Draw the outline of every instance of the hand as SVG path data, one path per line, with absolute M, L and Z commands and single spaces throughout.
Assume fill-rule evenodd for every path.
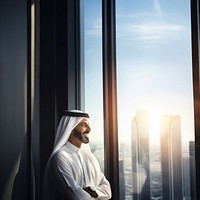
M 84 190 L 92 196 L 92 197 L 97 198 L 98 197 L 98 193 L 97 195 L 96 191 L 92 191 L 89 186 L 82 189 Z

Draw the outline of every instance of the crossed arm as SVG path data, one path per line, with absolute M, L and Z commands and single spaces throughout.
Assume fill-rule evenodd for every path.
M 96 191 L 95 192 L 91 190 L 89 186 L 83 188 L 79 185 L 77 183 L 74 179 L 73 176 L 74 176 L 70 167 L 67 162 L 63 162 L 63 157 L 59 155 L 53 158 L 51 163 L 50 170 L 50 174 L 52 181 L 55 186 L 55 190 L 64 198 L 62 199 L 71 200 L 90 200 L 95 198 L 101 200 L 107 200 L 111 198 L 111 194 L 110 189 L 108 189 L 110 186 L 104 175 L 102 173 L 101 181 L 99 185 L 95 187 Z

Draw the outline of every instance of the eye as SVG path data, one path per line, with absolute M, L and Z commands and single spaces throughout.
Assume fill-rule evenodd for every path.
M 87 125 L 88 124 L 84 122 L 80 124 L 82 125 L 80 126 L 82 126 L 86 127 Z

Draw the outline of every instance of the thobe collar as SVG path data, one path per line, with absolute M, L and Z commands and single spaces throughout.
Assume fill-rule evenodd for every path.
M 76 146 L 69 142 L 68 142 L 65 144 L 67 145 L 65 146 L 74 152 L 79 153 L 80 152 L 80 148 L 76 147 Z

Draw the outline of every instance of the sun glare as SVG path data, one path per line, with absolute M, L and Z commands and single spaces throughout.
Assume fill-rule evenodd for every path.
M 149 110 L 149 134 L 150 144 L 153 145 L 158 144 L 160 140 L 159 137 L 160 139 L 160 132 L 159 128 L 160 124 L 159 114 L 160 116 L 158 109 L 155 107 L 151 107 Z

